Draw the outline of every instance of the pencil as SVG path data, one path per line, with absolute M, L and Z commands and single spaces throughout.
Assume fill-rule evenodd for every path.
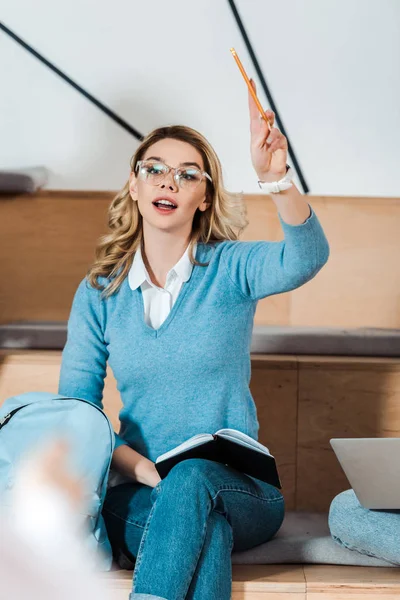
M 253 98 L 262 117 L 266 122 L 270 131 L 271 131 L 271 127 L 270 123 L 256 94 L 247 75 L 241 62 L 234 48 L 229 48 L 241 72 L 244 79 Z

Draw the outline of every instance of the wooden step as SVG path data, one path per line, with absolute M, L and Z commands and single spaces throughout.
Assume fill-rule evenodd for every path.
M 400 568 L 395 568 L 318 565 L 303 565 L 306 587 L 306 600 L 400 600 Z
M 292 565 L 232 565 L 232 600 L 305 600 L 305 580 L 302 566 Z M 118 570 L 102 574 L 107 586 L 111 590 L 111 600 L 126 600 L 131 590 L 133 571 Z
M 400 600 L 400 568 L 360 567 L 333 565 L 232 565 L 232 600 Z M 126 600 L 131 589 L 133 571 L 118 570 L 107 573 L 101 575 L 111 593 L 112 600 Z

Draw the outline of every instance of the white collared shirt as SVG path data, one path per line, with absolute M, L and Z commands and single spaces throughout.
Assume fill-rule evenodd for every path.
M 176 264 L 170 270 L 167 275 L 164 289 L 155 285 L 151 280 L 143 261 L 140 246 L 136 252 L 130 269 L 128 275 L 128 281 L 132 291 L 141 286 L 144 306 L 144 317 L 147 324 L 157 330 L 167 317 L 180 292 L 183 283 L 189 279 L 192 271 L 193 265 L 190 261 L 189 256 L 189 244 L 185 252 Z M 193 252 L 195 257 L 197 245 L 195 243 Z

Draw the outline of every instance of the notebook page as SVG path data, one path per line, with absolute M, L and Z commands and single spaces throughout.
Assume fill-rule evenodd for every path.
M 215 433 L 222 437 L 236 441 L 242 445 L 261 452 L 264 454 L 266 453 L 272 456 L 268 448 L 244 433 L 233 429 L 226 428 L 224 429 L 220 429 Z
M 198 434 L 190 438 L 181 444 L 167 452 L 161 455 L 156 459 L 156 463 L 176 455 L 177 454 L 185 451 L 191 448 L 193 448 L 213 439 L 213 435 L 204 433 L 205 434 Z

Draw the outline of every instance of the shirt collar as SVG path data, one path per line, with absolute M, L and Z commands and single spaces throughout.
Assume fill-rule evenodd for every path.
M 140 245 L 136 252 L 130 269 L 128 275 L 129 284 L 132 290 L 137 289 L 143 282 L 147 281 L 150 285 L 155 286 L 151 280 L 142 258 Z M 182 282 L 186 282 L 190 277 L 193 267 L 189 257 L 189 244 L 184 254 L 174 266 L 170 270 L 167 275 L 168 276 L 173 271 L 175 271 L 176 275 Z M 196 253 L 197 243 L 194 243 L 193 254 L 195 257 Z

